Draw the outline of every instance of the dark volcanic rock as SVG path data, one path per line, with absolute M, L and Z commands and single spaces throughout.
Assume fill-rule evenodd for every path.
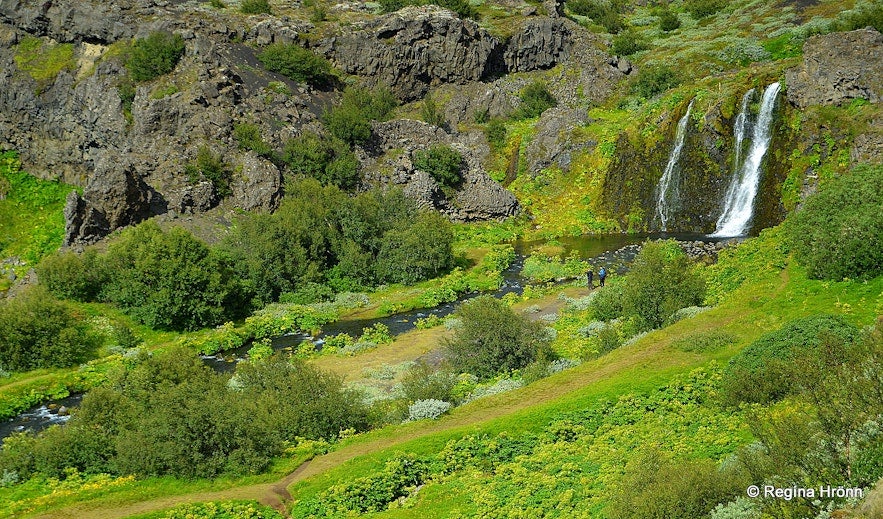
M 555 19 L 545 17 L 530 19 L 523 23 L 509 41 L 503 54 L 503 58 L 508 72 L 528 71 L 549 68 L 565 60 L 569 57 L 572 44 L 572 34 L 566 19 L 559 18 Z
M 589 119 L 585 108 L 569 108 L 565 106 L 561 106 L 550 109 L 543 113 L 535 128 L 535 133 L 526 149 L 527 169 L 529 173 L 534 174 L 554 164 L 565 171 L 569 170 L 573 151 L 581 149 L 593 148 L 596 143 L 589 141 L 580 141 L 571 137 L 573 130 L 578 126 L 586 124 Z
M 0 0 L 0 20 L 15 26 L 32 34 L 51 37 L 61 42 L 83 41 L 109 43 L 119 39 L 134 36 L 135 21 L 132 17 L 135 11 L 141 11 L 141 4 L 148 3 L 128 0 L 116 0 L 112 2 L 81 0 Z
M 493 61 L 492 57 L 499 47 L 499 41 L 471 20 L 461 20 L 453 12 L 431 5 L 419 7 L 408 7 L 365 25 L 361 30 L 337 36 L 323 43 L 320 48 L 345 72 L 363 76 L 368 83 L 387 86 L 400 98 L 410 100 L 422 97 L 433 83 L 463 83 L 480 80 L 490 72 Z
M 850 99 L 863 98 L 875 103 L 883 99 L 883 35 L 873 29 L 864 29 L 843 33 L 834 33 L 810 38 L 804 45 L 804 58 L 802 64 L 786 71 L 787 95 L 790 102 L 801 108 L 811 105 L 839 104 Z

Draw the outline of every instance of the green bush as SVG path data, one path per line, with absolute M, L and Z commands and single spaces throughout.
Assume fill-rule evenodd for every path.
M 129 56 L 126 62 L 126 66 L 135 81 L 148 81 L 169 73 L 173 70 L 184 53 L 185 49 L 184 40 L 180 35 L 159 31 L 151 33 L 146 39 L 137 39 L 132 46 Z
M 728 5 L 728 0 L 686 0 L 684 3 L 684 9 L 692 15 L 696 19 L 701 19 L 716 14 Z
M 185 172 L 189 182 L 194 183 L 204 180 L 208 180 L 213 186 L 217 195 L 221 198 L 225 198 L 232 194 L 231 183 L 232 172 L 219 154 L 215 154 L 206 146 L 202 146 L 198 149 L 195 161 L 185 165 Z
M 365 143 L 371 136 L 371 120 L 383 121 L 387 119 L 392 111 L 399 103 L 388 89 L 370 90 L 358 87 L 350 87 L 345 90 L 340 104 L 324 112 L 323 119 L 330 133 L 335 137 L 351 145 Z
M 430 174 L 441 186 L 451 188 L 455 187 L 461 183 L 462 179 L 462 170 L 465 164 L 463 156 L 457 151 L 446 145 L 439 144 L 423 150 L 419 150 L 415 153 L 413 163 L 415 167 Z
M 883 32 L 883 2 L 873 1 L 858 5 L 852 10 L 842 14 L 836 26 L 839 30 L 849 31 L 869 27 L 873 27 L 879 32 Z
M 240 4 L 240 11 L 245 14 L 273 14 L 270 6 L 268 0 L 243 0 Z
M 680 84 L 680 77 L 674 70 L 667 66 L 663 65 L 647 66 L 640 70 L 632 86 L 632 92 L 640 96 L 648 99 L 675 87 Z
M 622 302 L 623 316 L 635 318 L 640 331 L 661 327 L 680 309 L 701 304 L 705 294 L 705 281 L 694 269 L 686 255 L 673 239 L 665 242 L 646 242 L 632 264 L 623 292 Z
M 297 137 L 288 141 L 283 148 L 282 159 L 293 172 L 313 177 L 325 185 L 333 185 L 345 190 L 352 190 L 357 186 L 361 179 L 358 160 L 355 155 L 345 142 L 337 139 L 328 139 L 311 132 L 305 132 Z
M 557 101 L 548 89 L 545 83 L 540 81 L 535 81 L 527 86 L 520 92 L 519 97 L 522 102 L 516 114 L 516 118 L 530 118 L 537 117 L 543 113 L 547 109 L 557 106 Z
M 322 85 L 329 81 L 331 74 L 331 67 L 326 59 L 296 44 L 280 43 L 275 43 L 267 46 L 258 54 L 258 58 L 267 70 L 281 74 L 293 80 L 314 85 Z
M 607 1 L 603 0 L 568 0 L 566 5 L 572 13 L 592 19 L 593 22 L 604 27 L 609 33 L 615 34 L 621 31 L 625 25 L 621 12 L 624 7 L 624 3 L 616 0 Z
M 785 226 L 787 240 L 793 249 L 797 260 L 806 266 L 810 278 L 840 280 L 845 278 L 866 279 L 883 274 L 883 221 L 880 217 L 880 208 L 883 204 L 883 166 L 857 166 L 852 172 L 821 186 L 818 192 L 807 199 L 802 209 L 792 214 Z
M 609 321 L 622 316 L 623 312 L 623 289 L 622 284 L 607 284 L 603 289 L 599 289 L 591 301 L 590 305 L 592 316 L 599 321 Z
M 659 27 L 664 32 L 670 32 L 680 28 L 681 23 L 676 12 L 670 9 L 668 5 L 661 7 L 659 13 Z
M 616 35 L 613 39 L 612 46 L 612 50 L 615 55 L 622 56 L 629 56 L 638 52 L 649 49 L 649 45 L 640 35 L 630 28 Z
M 233 273 L 229 259 L 210 249 L 186 231 L 176 227 L 165 233 L 154 222 L 146 222 L 123 233 L 119 240 L 110 245 L 107 255 L 103 259 L 110 279 L 101 291 L 102 298 L 116 304 L 141 322 L 157 329 L 190 330 L 217 325 L 241 314 L 245 308 L 243 289 Z
M 240 149 L 252 151 L 260 156 L 268 158 L 272 157 L 273 151 L 270 145 L 264 141 L 261 135 L 261 131 L 258 125 L 250 123 L 239 123 L 234 126 L 234 136 Z
M 382 13 L 389 13 L 397 11 L 407 6 L 416 5 L 434 4 L 455 12 L 461 18 L 465 18 L 478 19 L 478 11 L 470 4 L 468 0 L 434 0 L 430 1 L 424 0 L 379 0 Z
M 255 501 L 223 501 L 194 504 L 185 504 L 177 506 L 156 516 L 151 516 L 151 519 L 283 519 L 282 515 L 271 507 L 263 505 Z
M 453 264 L 453 235 L 450 222 L 436 212 L 421 212 L 411 225 L 388 231 L 382 236 L 382 245 L 377 255 L 374 271 L 379 281 L 386 282 L 412 284 L 418 281 L 435 277 L 450 269 Z
M 779 330 L 765 334 L 756 340 L 731 359 L 724 373 L 721 392 L 723 400 L 730 405 L 746 402 L 768 403 L 779 399 L 798 390 L 799 384 L 807 384 L 806 374 L 796 366 L 795 362 L 815 353 L 823 344 L 830 345 L 834 341 L 852 343 L 859 335 L 858 329 L 838 316 L 819 315 L 791 321 Z
M 506 144 L 507 130 L 505 124 L 500 118 L 494 118 L 489 121 L 485 130 L 488 141 L 492 149 L 497 150 L 501 149 Z
M 443 107 L 439 107 L 435 102 L 431 94 L 427 94 L 425 97 L 421 106 L 421 119 L 425 122 L 432 125 L 440 127 L 446 127 L 446 122 Z
M 435 400 L 453 402 L 452 391 L 457 382 L 456 374 L 446 371 L 437 371 L 423 361 L 414 366 L 407 372 L 402 380 L 402 390 L 408 402 L 412 403 L 421 400 Z
M 39 368 L 66 367 L 83 362 L 97 346 L 97 339 L 91 335 L 81 319 L 66 305 L 53 299 L 44 287 L 36 286 L 25 291 L 14 298 L 0 302 L 0 368 L 11 371 L 25 371 Z
M 551 359 L 550 340 L 541 323 L 534 322 L 523 316 L 517 314 L 503 302 L 490 296 L 479 296 L 461 304 L 453 315 L 460 321 L 452 337 L 444 341 L 449 360 L 456 371 L 471 373 L 482 379 L 488 379 L 499 373 L 522 368 L 539 359 Z
M 644 454 L 629 462 L 625 468 L 625 475 L 619 482 L 609 505 L 605 510 L 611 519 L 700 518 L 708 516 L 718 503 L 725 502 L 743 492 L 749 482 L 741 471 L 735 470 L 721 471 L 711 460 L 670 461 L 656 450 Z
M 58 253 L 45 258 L 37 265 L 36 270 L 41 284 L 45 286 L 56 297 L 84 302 L 94 301 L 98 297 L 101 288 L 107 279 L 108 274 L 104 269 L 96 250 L 89 248 L 81 255 L 68 251 Z

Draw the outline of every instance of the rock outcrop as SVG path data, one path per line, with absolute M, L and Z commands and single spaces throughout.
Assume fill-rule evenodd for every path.
M 530 19 L 523 23 L 509 41 L 503 53 L 503 58 L 507 71 L 512 72 L 530 71 L 549 68 L 569 58 L 572 45 L 572 34 L 567 20 L 562 18 L 554 18 L 542 17 Z
M 323 43 L 320 47 L 344 72 L 361 76 L 370 84 L 387 86 L 401 99 L 410 100 L 422 97 L 432 84 L 449 83 L 461 84 L 482 79 L 491 72 L 494 63 L 493 54 L 499 51 L 500 42 L 471 20 L 461 20 L 451 11 L 432 5 L 418 7 L 408 7 L 379 19 L 369 22 L 354 32 L 338 35 Z
M 835 33 L 812 37 L 803 45 L 804 56 L 802 64 L 786 71 L 787 94 L 789 102 L 801 108 L 811 105 L 826 105 L 839 104 L 852 99 L 861 98 L 877 103 L 883 98 L 883 34 L 869 28 L 843 33 Z
M 569 170 L 573 152 L 579 150 L 594 148 L 595 142 L 571 138 L 572 132 L 577 126 L 587 124 L 589 120 L 586 109 L 561 106 L 547 110 L 542 116 L 535 127 L 535 133 L 526 149 L 527 171 L 533 174 L 553 165 L 565 171 Z
M 437 127 L 418 121 L 402 119 L 374 125 L 375 138 L 369 147 L 372 156 L 363 156 L 362 160 L 366 165 L 366 179 L 368 183 L 400 187 L 406 195 L 416 200 L 420 206 L 439 210 L 454 220 L 467 221 L 503 218 L 517 214 L 520 210 L 518 202 L 512 194 L 488 176 L 481 166 L 489 151 L 480 134 L 465 134 L 452 136 Z M 440 185 L 427 173 L 416 168 L 411 161 L 415 152 L 437 144 L 449 145 L 463 155 L 466 163 L 462 172 L 463 179 L 453 196 L 446 196 Z

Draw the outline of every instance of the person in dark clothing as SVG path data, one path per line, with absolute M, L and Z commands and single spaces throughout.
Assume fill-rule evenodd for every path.
M 593 271 L 590 267 L 586 274 L 587 278 L 587 285 L 590 291 L 591 290 L 593 289 Z
M 599 270 L 598 277 L 599 275 L 599 287 L 604 287 L 607 274 L 606 268 L 602 266 Z

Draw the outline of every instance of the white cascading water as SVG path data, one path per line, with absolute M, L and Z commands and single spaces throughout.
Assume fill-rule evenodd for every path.
M 763 159 L 769 148 L 775 103 L 781 85 L 777 82 L 768 86 L 763 95 L 759 114 L 753 129 L 750 148 L 743 164 L 736 164 L 736 173 L 728 190 L 723 212 L 717 222 L 716 231 L 710 236 L 717 237 L 730 237 L 741 236 L 747 233 L 754 211 L 754 202 L 759 186 Z M 737 158 L 742 144 L 737 143 Z M 743 98 L 743 114 L 747 108 Z
M 675 145 L 670 154 L 668 162 L 657 187 L 657 206 L 656 210 L 661 226 L 663 232 L 667 231 L 667 223 L 671 217 L 673 201 L 677 201 L 679 194 L 679 190 L 676 182 L 672 182 L 673 176 L 683 148 L 686 134 L 686 128 L 693 104 L 691 99 L 686 113 L 679 121 L 677 127 Z

